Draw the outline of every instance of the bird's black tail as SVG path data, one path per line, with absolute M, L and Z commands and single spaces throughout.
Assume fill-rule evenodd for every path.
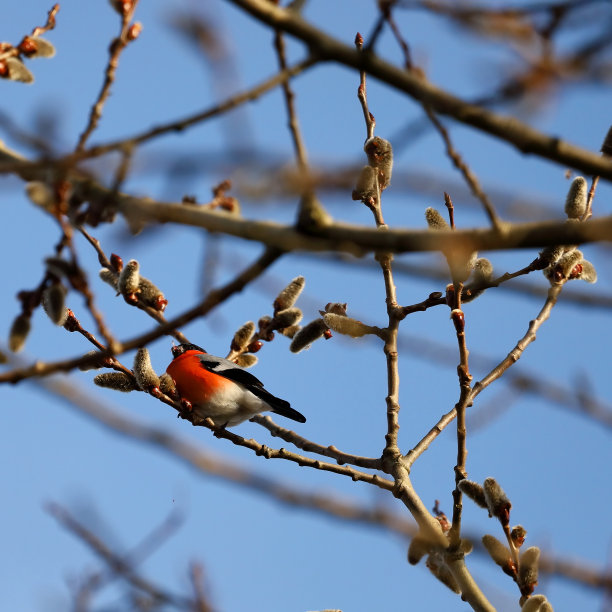
M 250 386 L 249 389 L 251 392 L 270 405 L 272 409 L 272 412 L 301 423 L 305 423 L 306 419 L 303 415 L 290 406 L 289 402 L 274 396 L 264 389 L 259 387 L 254 387 Z

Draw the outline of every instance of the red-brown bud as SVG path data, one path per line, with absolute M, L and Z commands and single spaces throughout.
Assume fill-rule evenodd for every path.
M 127 34 L 127 38 L 129 41 L 133 41 L 137 39 L 140 34 L 142 30 L 142 24 L 139 22 L 135 22 L 135 23 L 131 25 L 129 29 Z
M 263 342 L 259 341 L 261 340 L 257 340 L 255 341 L 250 343 L 247 348 L 248 352 L 253 353 L 255 353 L 259 351 L 263 346 Z
M 118 255 L 114 253 L 112 253 L 110 258 L 110 262 L 114 271 L 120 274 L 123 269 L 123 262 L 122 258 Z
M 67 331 L 72 332 L 76 332 L 81 330 L 80 322 L 76 317 L 71 309 L 67 309 L 66 315 L 66 319 L 63 326 Z

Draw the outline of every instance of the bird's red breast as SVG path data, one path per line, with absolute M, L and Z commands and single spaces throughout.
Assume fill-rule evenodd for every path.
M 227 385 L 236 384 L 221 376 L 204 368 L 198 357 L 204 353 L 194 350 L 188 350 L 172 360 L 167 368 L 167 372 L 174 381 L 180 396 L 195 405 L 206 403 Z

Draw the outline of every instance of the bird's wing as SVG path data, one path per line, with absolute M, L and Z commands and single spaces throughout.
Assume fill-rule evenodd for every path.
M 230 361 L 223 358 L 214 356 L 209 354 L 198 355 L 201 364 L 206 369 L 222 376 L 228 379 L 242 384 L 246 386 L 251 386 L 263 388 L 263 383 L 249 372 Z

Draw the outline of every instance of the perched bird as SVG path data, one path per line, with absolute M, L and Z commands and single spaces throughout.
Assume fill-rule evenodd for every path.
M 274 396 L 263 388 L 263 383 L 250 373 L 229 360 L 211 355 L 195 344 L 182 344 L 172 347 L 173 359 L 166 370 L 174 382 L 181 398 L 191 403 L 196 414 L 203 418 L 210 417 L 217 426 L 234 426 L 264 411 L 270 411 L 302 423 L 306 422 L 306 418 L 291 407 L 288 402 Z

